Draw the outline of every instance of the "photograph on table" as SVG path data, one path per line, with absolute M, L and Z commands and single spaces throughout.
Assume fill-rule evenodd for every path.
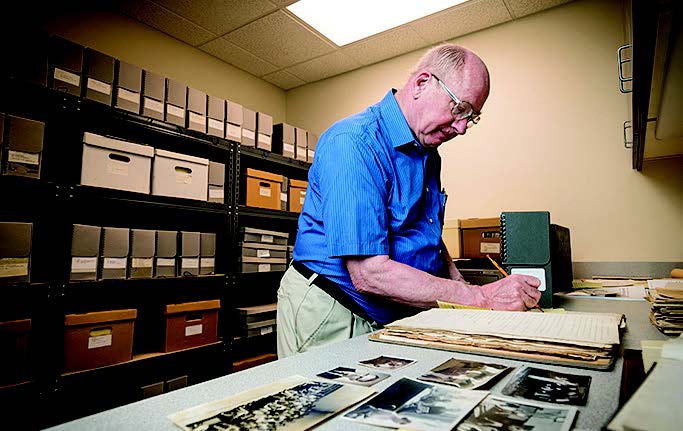
M 370 388 L 314 380 L 298 376 L 294 376 L 220 400 L 201 405 L 170 415 L 169 419 L 183 430 L 219 431 L 224 430 L 274 430 L 299 431 L 308 429 L 376 393 Z
M 367 386 L 373 385 L 389 377 L 389 374 L 370 371 L 359 368 L 338 367 L 331 370 L 317 374 L 318 377 L 333 380 L 339 383 L 346 383 Z
M 456 431 L 501 431 L 505 430 L 514 431 L 566 431 L 570 430 L 577 414 L 577 407 L 550 406 L 530 401 L 522 401 L 511 398 L 495 396 L 489 396 L 472 410 L 472 412 L 457 426 Z
M 402 428 L 419 431 L 431 431 L 450 430 L 470 412 L 488 393 L 487 391 L 467 390 L 460 390 L 455 388 L 428 383 L 406 378 L 402 378 L 363 404 L 347 413 L 342 417 L 357 422 L 373 425 L 396 428 Z
M 387 356 L 382 355 L 371 359 L 359 361 L 359 364 L 363 366 L 387 370 L 395 370 L 403 368 L 412 364 L 417 361 L 410 359 Z
M 502 391 L 504 395 L 560 404 L 585 405 L 587 400 L 591 377 L 582 375 L 566 374 L 538 368 L 524 366 L 515 373 Z
M 427 381 L 455 386 L 460 389 L 475 389 L 491 384 L 512 368 L 503 365 L 463 360 L 452 358 L 442 364 L 434 368 L 429 372 L 418 377 L 419 380 Z

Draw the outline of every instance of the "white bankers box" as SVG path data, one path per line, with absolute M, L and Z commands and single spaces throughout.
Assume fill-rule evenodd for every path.
M 155 152 L 153 178 L 152 179 L 152 194 L 156 195 L 176 197 L 206 201 L 208 190 L 208 170 L 209 160 L 207 159 L 156 149 Z

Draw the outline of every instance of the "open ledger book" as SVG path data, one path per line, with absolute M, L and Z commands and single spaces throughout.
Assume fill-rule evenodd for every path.
M 610 369 L 613 364 L 617 348 L 620 343 L 620 329 L 626 326 L 624 314 L 568 312 L 563 314 L 461 309 L 444 309 L 434 308 L 386 325 L 384 329 L 370 335 L 371 340 L 376 341 L 464 352 L 537 362 L 596 369 Z

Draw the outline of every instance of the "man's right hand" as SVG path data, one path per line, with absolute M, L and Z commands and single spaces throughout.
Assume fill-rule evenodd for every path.
M 540 285 L 540 280 L 536 277 L 518 274 L 513 274 L 495 282 L 480 286 L 485 299 L 485 303 L 484 307 L 499 310 L 527 310 L 535 306 L 541 297 L 541 292 L 537 289 Z

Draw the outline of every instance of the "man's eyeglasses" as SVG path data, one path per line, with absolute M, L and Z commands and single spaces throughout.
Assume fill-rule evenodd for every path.
M 451 108 L 451 113 L 454 120 L 455 121 L 467 120 L 467 129 L 478 123 L 480 119 L 480 113 L 475 113 L 472 105 L 468 102 L 460 100 L 433 72 L 432 75 L 443 89 L 450 97 L 453 100 L 454 104 Z

